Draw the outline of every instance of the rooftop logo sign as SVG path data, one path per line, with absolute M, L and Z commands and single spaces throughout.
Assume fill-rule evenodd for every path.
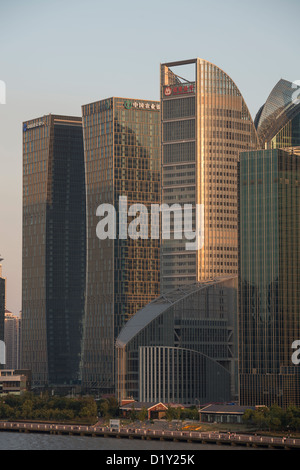
M 124 105 L 125 109 L 129 109 L 128 110 L 133 108 L 136 109 L 155 110 L 160 110 L 160 105 L 159 103 L 139 102 L 135 101 L 133 102 L 129 100 L 125 100 L 124 103 Z
M 168 96 L 175 95 L 179 95 L 193 93 L 195 92 L 195 85 L 192 83 L 188 84 L 186 84 L 171 86 L 166 86 L 164 89 L 164 95 L 168 97 Z
M 30 124 L 24 123 L 23 127 L 23 131 L 26 132 L 28 130 L 45 125 L 45 122 L 41 120 Z

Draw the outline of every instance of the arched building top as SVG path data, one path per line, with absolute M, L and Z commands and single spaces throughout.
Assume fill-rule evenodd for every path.
M 300 113 L 300 100 L 295 98 L 299 92 L 299 88 L 296 84 L 281 78 L 274 87 L 265 103 L 259 110 L 254 121 L 257 131 L 259 140 L 262 147 L 263 147 L 290 121 Z

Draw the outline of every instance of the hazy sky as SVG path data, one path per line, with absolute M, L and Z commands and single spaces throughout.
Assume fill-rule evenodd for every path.
M 279 79 L 300 80 L 299 51 L 298 53 L 300 6 L 299 0 L 239 0 L 186 0 L 118 1 L 86 0 L 0 0 L 0 79 L 6 83 L 6 105 L 0 105 L 0 253 L 5 259 L 3 263 L 3 273 L 7 278 L 7 308 L 17 313 L 21 308 L 22 224 L 22 122 L 49 113 L 81 115 L 81 105 L 111 96 L 158 100 L 159 96 L 159 64 L 165 62 L 200 57 L 214 63 L 230 75 L 239 88 L 254 118 L 257 111 Z

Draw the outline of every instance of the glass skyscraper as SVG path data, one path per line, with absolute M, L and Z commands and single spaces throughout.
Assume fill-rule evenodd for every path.
M 261 148 L 287 148 L 300 146 L 300 86 L 295 83 L 281 79 L 274 87 L 265 103 L 258 112 L 255 119 L 255 124 L 260 142 Z
M 6 286 L 6 282 L 5 278 L 2 277 L 2 267 L 1 263 L 3 260 L 0 255 L 0 341 L 4 341 L 4 332 L 5 312 L 6 303 L 5 300 Z
M 299 368 L 292 361 L 292 343 L 300 338 L 300 245 L 299 241 L 300 225 L 300 165 L 299 156 L 279 149 L 242 153 L 240 157 L 239 198 L 239 248 L 240 254 L 239 287 L 239 352 L 240 374 L 240 403 L 246 405 L 264 405 L 269 406 L 275 403 L 284 407 L 290 404 L 300 406 L 300 381 Z
M 286 80 L 280 80 L 274 87 L 265 103 L 258 112 L 255 120 L 261 151 L 242 153 L 240 157 L 239 182 L 239 246 L 240 258 L 239 281 L 239 326 L 240 392 L 241 405 L 269 405 L 276 403 L 284 407 L 290 404 L 300 405 L 299 370 L 292 361 L 292 343 L 300 338 L 300 280 L 299 276 L 300 250 L 299 236 L 300 232 L 300 196 L 299 192 L 300 178 L 299 150 L 300 142 L 300 107 L 299 86 Z
M 84 160 L 82 126 L 82 121 L 80 117 L 50 115 L 28 121 L 23 124 L 23 255 L 22 298 L 22 367 L 32 371 L 32 382 L 33 388 L 49 386 L 71 386 L 79 383 L 80 361 L 84 307 L 86 256 L 86 218 Z
M 193 230 L 196 231 L 196 203 L 204 210 L 199 218 L 201 233 L 200 250 L 186 250 L 187 239 L 177 237 L 175 225 L 171 226 L 172 232 L 170 239 L 162 238 L 161 273 L 162 292 L 168 291 L 185 283 L 201 281 L 220 276 L 237 274 L 238 266 L 238 223 L 237 200 L 237 165 L 239 152 L 258 148 L 257 134 L 250 113 L 240 92 L 230 77 L 218 67 L 208 61 L 199 58 L 178 62 L 161 64 L 162 142 L 162 203 L 172 205 L 190 204 L 193 208 Z
M 155 101 L 114 97 L 82 106 L 87 197 L 87 284 L 82 366 L 82 382 L 83 390 L 96 393 L 115 393 L 115 340 L 126 321 L 140 309 L 160 294 L 160 251 L 159 226 L 156 227 L 156 238 L 151 238 L 149 218 L 149 237 L 133 239 L 126 233 L 122 235 L 119 231 L 120 213 L 124 214 L 128 211 L 128 223 L 134 219 L 129 215 L 130 208 L 136 204 L 143 204 L 150 215 L 152 204 L 160 204 L 160 103 Z M 101 219 L 97 214 L 97 208 L 106 204 L 115 209 L 116 219 L 116 237 L 99 239 L 97 235 L 97 227 Z M 120 197 L 126 199 L 125 209 L 119 211 Z M 145 220 L 139 228 L 143 233 L 147 233 Z

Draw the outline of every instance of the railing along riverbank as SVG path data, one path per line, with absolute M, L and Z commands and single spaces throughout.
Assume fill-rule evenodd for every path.
M 262 436 L 243 434 L 218 432 L 182 431 L 139 429 L 132 429 L 129 427 L 121 427 L 118 431 L 108 427 L 99 426 L 71 425 L 40 423 L 36 423 L 6 422 L 2 421 L 0 424 L 0 431 L 32 433 L 44 433 L 62 435 L 73 435 L 99 437 L 108 437 L 149 440 L 164 440 L 195 443 L 238 446 L 257 447 L 284 449 L 300 449 L 300 439 Z

